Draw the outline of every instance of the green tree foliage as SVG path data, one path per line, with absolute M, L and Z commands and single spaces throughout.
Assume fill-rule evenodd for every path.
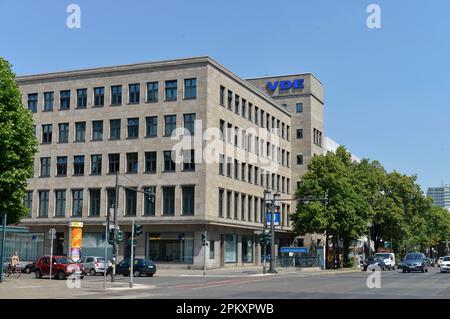
M 31 114 L 22 104 L 20 91 L 15 81 L 15 76 L 11 69 L 11 65 L 4 59 L 0 57 L 0 214 L 8 213 L 8 223 L 17 223 L 25 216 L 26 210 L 23 205 L 23 201 L 27 185 L 27 178 L 32 177 L 32 173 L 34 157 L 37 150 L 35 137 L 33 133 L 33 119 Z
M 331 239 L 335 248 L 337 239 L 343 244 L 344 263 L 348 254 L 352 241 L 368 234 L 368 223 L 371 223 L 371 239 L 375 244 L 375 250 L 387 243 L 397 252 L 401 254 L 412 250 L 421 250 L 425 252 L 426 248 L 436 247 L 444 241 L 450 239 L 450 214 L 444 209 L 431 206 L 431 200 L 424 195 L 414 176 L 409 176 L 396 172 L 387 172 L 378 161 L 371 161 L 364 159 L 360 162 L 352 162 L 351 157 L 346 148 L 342 146 L 337 149 L 336 153 L 329 152 L 325 155 L 318 155 L 312 159 L 295 195 L 298 201 L 296 213 L 292 215 L 293 227 L 297 234 L 314 233 L 326 234 L 327 238 Z M 326 206 L 320 200 L 307 200 L 323 198 L 328 193 L 328 202 Z

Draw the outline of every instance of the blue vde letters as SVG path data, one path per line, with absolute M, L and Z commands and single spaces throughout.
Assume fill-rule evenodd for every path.
M 292 88 L 296 89 L 300 89 L 304 88 L 304 79 L 296 79 L 292 81 L 288 80 L 287 80 L 271 82 L 267 82 L 267 88 L 271 91 L 275 91 L 278 86 L 280 90 L 288 90 Z

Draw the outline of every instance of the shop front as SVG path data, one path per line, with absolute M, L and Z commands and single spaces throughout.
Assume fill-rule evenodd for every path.
M 194 232 L 162 232 L 158 233 L 146 233 L 147 241 L 147 258 L 151 259 L 156 262 L 162 263 L 185 264 L 193 264 L 194 256 Z

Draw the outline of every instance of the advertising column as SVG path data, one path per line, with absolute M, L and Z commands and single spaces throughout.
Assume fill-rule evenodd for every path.
M 81 254 L 82 242 L 82 233 L 83 223 L 81 222 L 70 222 L 69 225 L 69 237 L 70 235 L 69 244 L 69 258 L 74 259 L 72 260 L 76 261 L 80 258 Z

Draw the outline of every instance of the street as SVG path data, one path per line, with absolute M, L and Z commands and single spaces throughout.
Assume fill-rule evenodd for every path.
M 103 276 L 94 277 L 86 276 L 81 282 L 81 288 L 68 288 L 66 280 L 35 279 L 33 274 L 27 275 L 23 274 L 19 279 L 7 278 L 1 286 L 0 298 L 30 298 L 34 299 L 45 298 L 83 298 L 96 299 L 100 298 L 141 299 L 167 298 L 194 299 L 221 298 L 233 299 L 238 298 L 246 299 L 251 298 L 261 299 L 270 298 L 296 299 L 300 298 L 317 299 L 342 298 L 346 299 L 373 298 L 386 298 L 390 299 L 405 298 L 450 298 L 450 274 L 439 274 L 439 268 L 430 268 L 428 273 L 403 273 L 399 270 L 391 271 L 382 271 L 379 283 L 380 288 L 367 288 L 367 278 L 374 273 L 355 270 L 335 271 L 292 272 L 282 269 L 278 275 L 262 275 L 260 268 L 241 269 L 225 269 L 208 271 L 206 278 L 199 271 L 173 271 L 161 270 L 152 278 L 143 277 L 134 279 L 134 289 L 128 288 L 128 277 L 118 276 L 115 283 L 111 283 L 108 276 L 107 291 L 102 290 Z

